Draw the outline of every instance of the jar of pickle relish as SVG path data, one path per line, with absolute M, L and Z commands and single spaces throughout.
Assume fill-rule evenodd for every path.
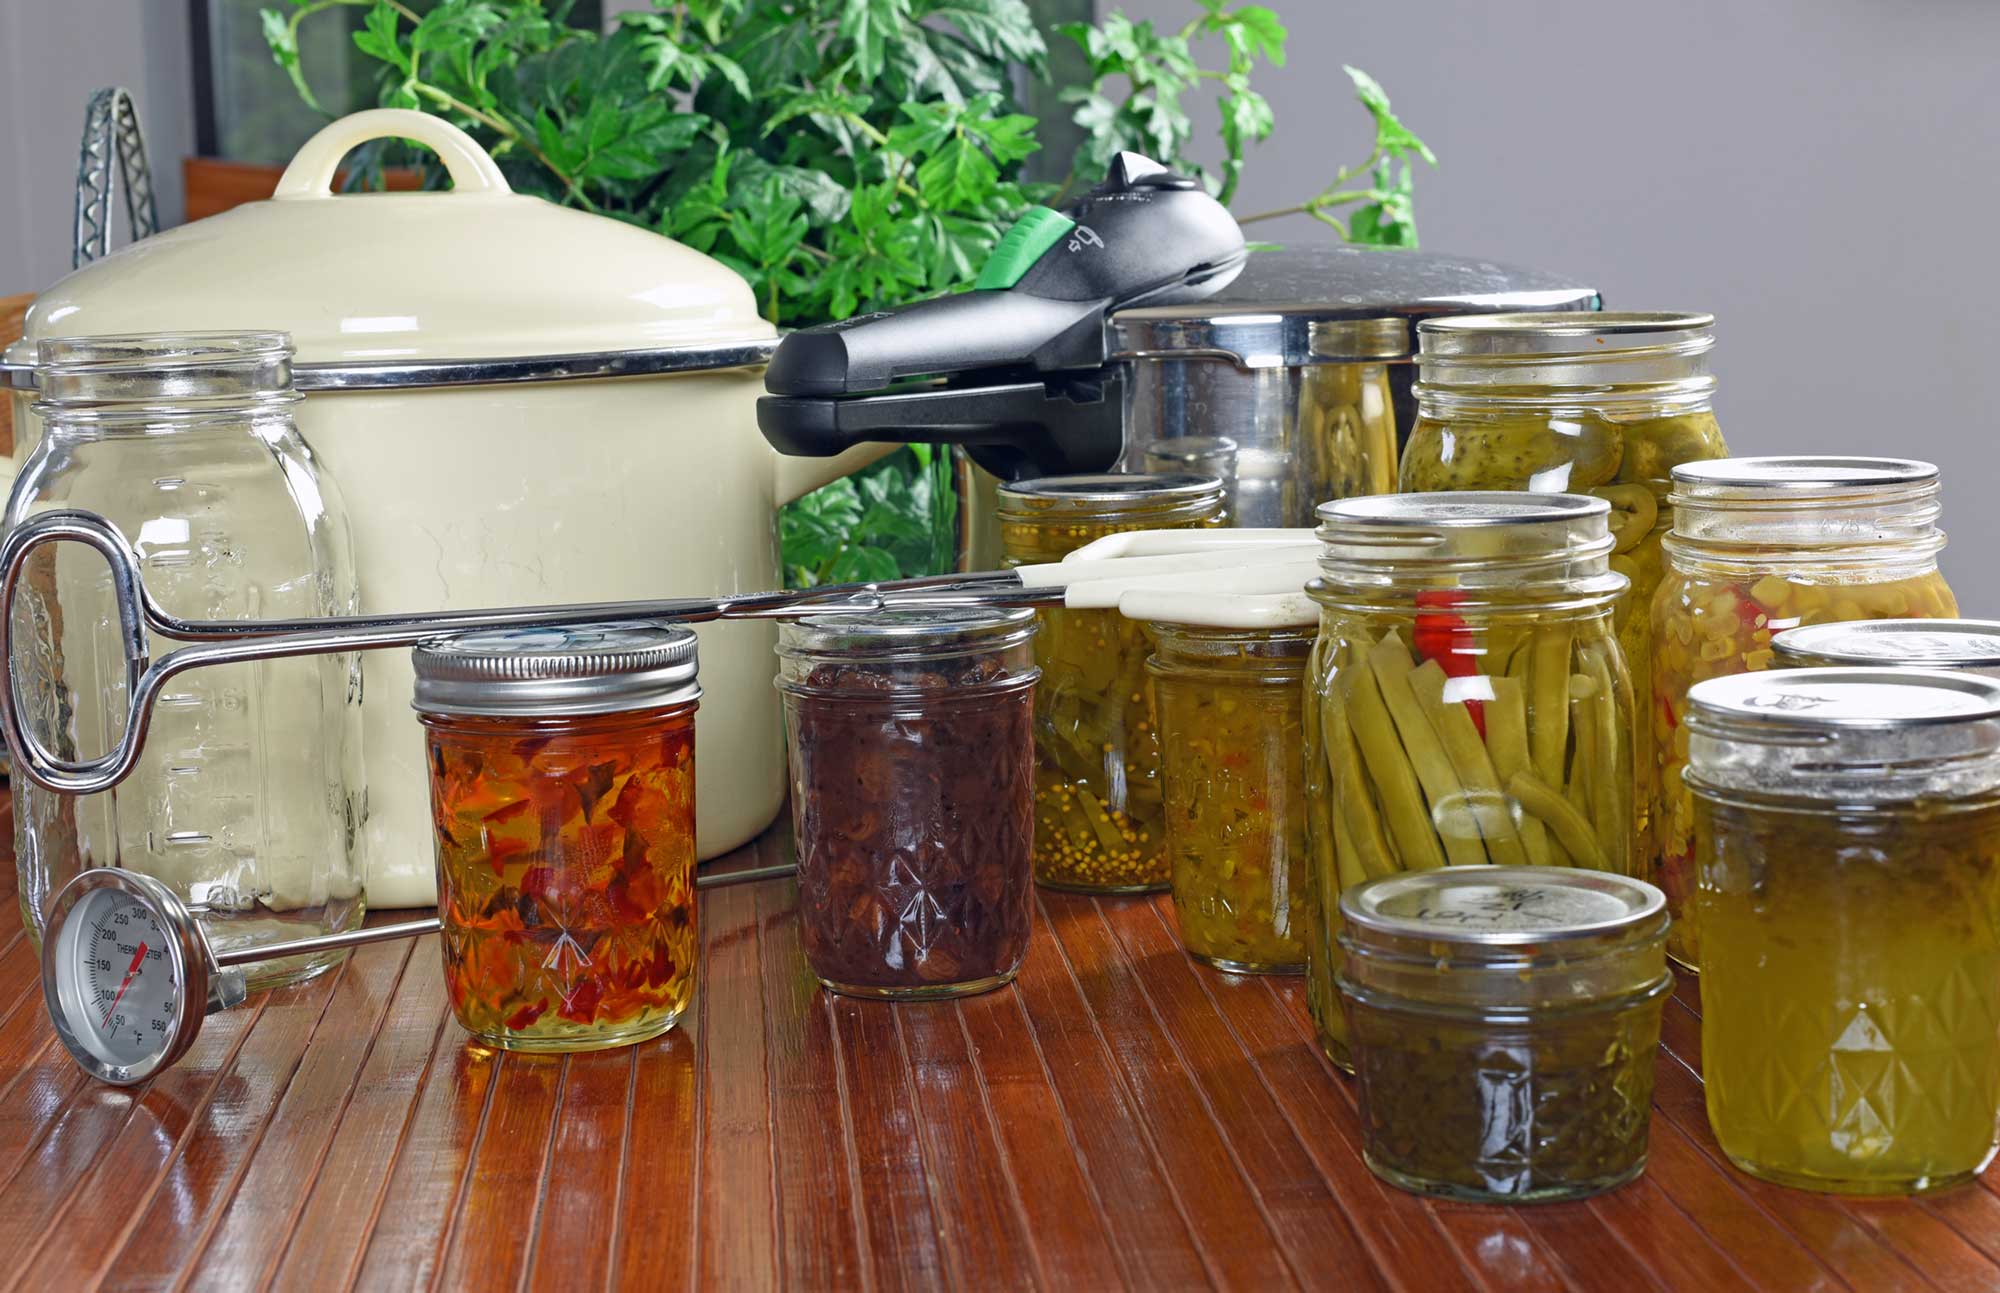
M 1631 582 L 1614 620 L 1625 659 L 1642 691 L 1650 674 L 1649 608 L 1663 572 L 1661 541 L 1670 518 L 1665 505 L 1671 468 L 1682 463 L 1723 458 L 1728 452 L 1711 406 L 1716 383 L 1708 368 L 1714 319 L 1707 313 L 1558 312 L 1458 316 L 1419 323 L 1417 419 L 1401 462 L 1400 483 L 1405 491 L 1488 489 L 1593 494 L 1610 502 L 1615 549 L 1609 564 Z M 1649 731 L 1641 725 L 1639 767 L 1650 767 Z M 1648 801 L 1637 804 L 1643 834 Z
M 1032 896 L 1033 770 L 1034 611 L 967 609 L 823 615 L 781 625 L 778 651 L 791 769 L 791 799 L 797 848 L 800 934 L 809 968 L 824 986 L 841 994 L 888 999 L 962 996 L 997 988 L 1013 980 L 1029 943 Z
M 1807 625 L 1785 630 L 1771 640 L 1775 665 L 1782 667 L 1887 667 L 1969 671 L 2000 679 L 2000 621 L 1956 619 L 1892 619 Z
M 1686 699 L 1690 686 L 1709 678 L 1768 669 L 1775 660 L 1775 635 L 1796 626 L 1888 618 L 1944 618 L 1956 615 L 1956 602 L 1936 563 L 1946 538 L 1939 529 L 1938 472 L 1931 464 L 1902 459 L 1834 456 L 1745 458 L 1675 467 L 1672 528 L 1664 542 L 1669 569 L 1652 606 L 1653 653 L 1648 717 L 1654 736 L 1643 795 L 1650 800 L 1649 876 L 1667 892 L 1675 923 L 1669 936 L 1670 955 L 1687 967 L 1699 969 L 1699 922 L 1693 910 L 1693 804 L 1681 777 L 1687 762 Z
M 1096 893 L 1140 893 L 1166 890 L 1170 881 L 1160 784 L 1160 751 L 1152 694 L 1144 667 L 1151 648 L 1140 625 L 1111 609 L 1048 608 L 1037 612 L 1041 626 L 1033 650 L 1043 676 L 1035 694 L 1036 780 L 1035 877 L 1048 887 Z M 1007 565 L 1057 562 L 1071 551 L 1108 534 L 1137 529 L 1190 528 L 1218 523 L 1224 487 L 1217 478 L 1183 474 L 1103 474 L 1044 478 L 1003 485 L 998 492 L 1002 542 Z
M 460 1024 L 489 1046 L 522 1051 L 590 1051 L 644 1041 L 670 1030 L 692 1001 L 696 975 L 694 718 L 699 696 L 695 634 L 683 625 L 629 623 L 483 631 L 427 642 L 415 648 L 415 707 L 426 730 L 446 989 Z
M 1663 894 L 1641 880 L 1567 868 L 1489 866 L 1421 872 L 1372 880 L 1341 894 L 1343 965 L 1337 981 L 1349 1020 L 1366 1161 L 1375 1174 L 1405 1189 L 1479 1202 L 1528 1202 L 1573 1199 L 1604 1191 L 1637 1177 L 1645 1166 L 1661 1009 L 1672 984 L 1662 947 L 1667 920 Z
M 1787 1185 L 1843 1193 L 1900 1195 L 1968 1182 L 1993 1159 L 2000 1129 L 2000 682 L 1966 673 L 1895 669 L 1815 668 L 1740 675 L 1697 683 L 1688 695 L 1689 783 L 1695 802 L 1696 894 L 1702 937 L 1702 1034 L 1708 1116 L 1721 1148 L 1741 1169 Z
M 1156 649 L 1147 666 L 1155 690 L 1162 755 L 1162 787 L 1173 896 L 1183 944 L 1197 960 L 1236 973 L 1303 973 L 1311 907 L 1302 764 L 1304 679 L 1316 632 L 1311 624 L 1262 628 L 1163 622 L 1146 616 Z
M 1458 492 L 1349 499 L 1320 507 L 1321 574 L 1307 589 L 1321 609 L 1304 719 L 1307 818 L 1317 910 L 1334 914 L 1340 892 L 1373 878 L 1452 865 L 1557 865 L 1625 873 L 1634 855 L 1632 692 L 1612 618 L 1627 580 L 1610 569 L 1609 503 L 1595 497 L 1509 492 Z M 1327 919 L 1309 952 L 1308 993 L 1323 1048 L 1335 1063 L 1348 1067 L 1335 975 L 1337 920 Z

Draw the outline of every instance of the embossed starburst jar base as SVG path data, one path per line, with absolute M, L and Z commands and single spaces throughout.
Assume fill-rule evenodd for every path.
M 2000 684 L 1966 675 L 1884 670 L 1804 669 L 1700 683 L 1690 692 L 1698 909 L 1703 930 L 1703 1054 L 1709 1118 L 1721 1148 L 1741 1169 L 1785 1185 L 1847 1194 L 1905 1194 L 1937 1190 L 1969 1180 L 1993 1159 L 2000 1126 Z

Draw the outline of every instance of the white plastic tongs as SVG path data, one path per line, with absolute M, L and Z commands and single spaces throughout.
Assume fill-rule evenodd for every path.
M 629 620 L 709 621 L 953 607 L 1062 605 L 1082 609 L 1149 605 L 1147 598 L 1231 598 L 1297 595 L 1313 572 L 1309 530 L 1142 531 L 1110 536 L 1057 562 L 998 571 L 726 596 L 292 620 L 189 621 L 166 613 L 143 583 L 139 554 L 116 526 L 97 513 L 54 509 L 17 525 L 0 544 L 0 662 L 27 658 L 14 650 L 15 603 L 31 554 L 49 543 L 78 542 L 102 554 L 110 568 L 129 702 L 126 722 L 115 747 L 93 759 L 69 760 L 57 757 L 23 721 L 22 693 L 30 682 L 13 669 L 0 693 L 0 725 L 20 774 L 58 793 L 90 794 L 118 784 L 135 768 L 157 698 L 167 681 L 189 669 L 231 663 L 412 645 L 429 638 L 474 630 Z M 153 659 L 150 640 L 155 637 L 192 644 Z

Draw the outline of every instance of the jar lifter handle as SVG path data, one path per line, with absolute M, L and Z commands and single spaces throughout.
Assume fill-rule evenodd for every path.
M 20 767 L 36 783 L 62 793 L 86 794 L 105 789 L 123 779 L 135 764 L 150 714 L 152 694 L 165 679 L 153 669 L 148 644 L 148 607 L 136 552 L 122 534 L 103 517 L 84 511 L 55 510 L 14 527 L 0 546 L 0 664 L 6 668 L 6 686 L 0 689 L 0 727 Z M 126 669 L 126 693 L 132 702 L 119 743 L 97 759 L 70 762 L 51 752 L 23 719 L 23 669 L 18 667 L 14 641 L 17 599 L 30 556 L 41 546 L 61 542 L 79 542 L 98 551 L 108 563 L 117 611 L 117 629 Z

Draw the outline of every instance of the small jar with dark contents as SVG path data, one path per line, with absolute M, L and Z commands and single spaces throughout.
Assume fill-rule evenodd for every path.
M 1033 693 L 1039 673 L 1032 659 L 1033 610 L 967 610 L 820 615 L 782 626 L 778 650 L 790 753 L 791 797 L 797 846 L 801 938 L 810 969 L 824 986 L 842 994 L 879 998 L 955 997 L 989 990 L 1011 982 L 1025 954 L 1030 934 L 1034 794 Z
M 1055 608 L 1041 610 L 1035 657 L 1044 677 L 1035 697 L 1035 878 L 1050 888 L 1096 893 L 1153 893 L 1170 888 L 1171 868 L 1166 842 L 1157 715 L 1145 664 L 1152 650 L 1142 627 L 1111 609 Z M 1220 521 L 1224 490 L 1218 478 L 1194 475 L 1108 474 L 1043 478 L 1001 486 L 999 518 L 1008 565 L 1053 562 L 1105 535 L 1131 530 L 1205 527 Z
M 1341 892 L 1340 977 L 1358 1089 L 1365 1161 L 1377 1175 L 1407 1190 L 1477 1202 L 1532 1202 L 1576 1199 L 1607 1190 L 1639 1176 L 1645 1165 L 1661 1010 L 1673 981 L 1665 963 L 1666 898 L 1655 886 L 1633 878 L 1570 867 L 1446 867 L 1376 879 Z

